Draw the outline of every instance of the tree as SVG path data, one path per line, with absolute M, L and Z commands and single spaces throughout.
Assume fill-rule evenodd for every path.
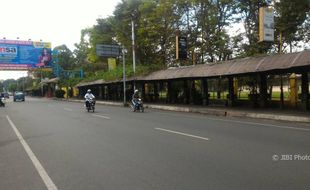
M 83 66 L 85 64 L 89 63 L 88 59 L 87 59 L 88 57 L 90 45 L 89 40 L 89 29 L 84 29 L 81 31 L 81 35 L 80 42 L 75 44 L 76 49 L 73 52 L 73 53 L 75 60 L 76 65 L 79 67 Z
M 265 6 L 266 6 L 266 2 L 263 0 L 238 0 L 236 1 L 237 5 L 237 21 L 241 21 L 244 22 L 245 34 L 245 38 L 246 43 L 244 43 L 242 47 L 241 46 L 243 53 L 244 51 L 243 56 L 252 56 L 258 54 L 265 54 L 271 49 L 272 45 L 271 43 L 266 43 L 264 42 L 260 43 L 258 42 L 259 36 L 258 37 L 259 25 L 259 8 Z
M 175 51 L 175 38 L 176 32 L 178 28 L 177 24 L 181 17 L 178 11 L 178 6 L 176 1 L 172 0 L 167 0 L 165 1 L 146 1 L 142 3 L 139 7 L 140 15 L 139 22 L 139 26 L 141 26 L 137 28 L 137 39 L 140 56 L 142 63 L 149 64 L 155 63 L 158 64 L 164 64 L 171 61 L 174 57 Z
M 66 70 L 72 69 L 76 66 L 75 65 L 73 54 L 71 50 L 65 45 L 61 45 L 54 48 L 58 53 L 56 56 L 58 61 L 57 64 L 59 64 L 62 68 Z
M 297 46 L 298 42 L 304 41 L 304 43 L 309 42 L 309 31 L 309 22 L 310 4 L 309 0 L 300 0 L 296 1 L 286 0 L 282 0 L 275 3 L 276 19 L 275 17 L 276 36 L 282 36 L 283 50 L 288 46 L 290 47 L 290 52 L 292 52 L 293 47 Z M 278 51 L 280 52 L 282 51 L 278 45 Z

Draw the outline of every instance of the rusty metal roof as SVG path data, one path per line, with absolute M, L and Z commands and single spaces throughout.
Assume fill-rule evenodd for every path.
M 105 82 L 103 79 L 99 79 L 99 80 L 88 82 L 82 82 L 76 85 L 75 87 L 79 87 L 88 86 L 102 84 Z
M 267 72 L 277 70 L 284 70 L 306 66 L 310 66 L 310 50 L 306 50 L 301 52 L 285 54 L 277 54 L 265 56 L 257 57 L 252 57 L 227 61 L 223 62 L 208 64 L 204 64 L 196 65 L 174 68 L 170 68 L 154 72 L 146 76 L 140 76 L 135 78 L 135 80 L 140 81 L 163 80 L 175 79 L 184 78 L 192 78 L 213 77 L 235 75 L 246 74 L 258 72 Z M 87 83 L 81 83 L 77 85 L 77 87 L 93 85 L 100 84 L 108 84 L 122 81 L 122 79 L 112 81 L 107 81 L 99 80 Z M 133 81 L 133 77 L 126 80 L 129 81 Z
M 164 70 L 157 71 L 145 77 L 141 80 L 163 80 L 183 78 L 189 78 L 212 77 L 245 74 L 259 72 L 266 72 L 276 70 L 281 70 L 306 66 L 310 66 L 310 50 L 305 51 L 296 53 L 284 54 L 278 54 L 266 56 L 246 58 L 227 61 L 219 63 L 211 64 L 205 64 L 190 66 L 175 68 L 171 68 Z

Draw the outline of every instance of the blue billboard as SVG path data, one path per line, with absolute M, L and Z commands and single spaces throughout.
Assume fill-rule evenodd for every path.
M 51 49 L 51 43 L 47 42 L 19 41 L 21 40 L 8 40 L 2 39 L 4 40 L 0 40 L 0 70 L 26 70 L 30 69 L 50 67 L 52 62 Z

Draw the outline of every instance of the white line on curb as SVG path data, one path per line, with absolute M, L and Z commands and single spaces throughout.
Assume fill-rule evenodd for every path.
M 111 119 L 111 118 L 106 116 L 94 114 L 92 114 L 93 116 L 102 118 L 107 119 Z
M 48 190 L 56 190 L 58 189 L 49 176 L 46 171 L 43 167 L 40 162 L 35 155 L 29 146 L 20 133 L 14 124 L 11 120 L 8 115 L 6 117 L 8 121 L 13 129 L 16 135 L 23 146 L 25 150 L 32 162 L 36 169 L 46 186 Z
M 181 135 L 190 137 L 195 138 L 196 138 L 208 141 L 209 140 L 211 139 L 203 137 L 198 136 L 185 133 L 174 131 L 161 128 L 154 128 L 154 129 L 168 132 Z
M 269 127 L 281 128 L 286 129 L 297 130 L 306 131 L 310 131 L 310 129 L 304 128 L 300 128 L 287 126 L 283 126 L 271 124 L 267 124 L 252 122 L 241 121 L 231 120 L 219 119 L 211 118 L 207 118 L 211 120 L 222 121 L 231 122 L 244 124 L 255 125 L 253 126 L 257 125 Z

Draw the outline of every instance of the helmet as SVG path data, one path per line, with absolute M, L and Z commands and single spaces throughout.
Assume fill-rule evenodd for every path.
M 92 91 L 89 89 L 86 91 L 89 93 Z
M 139 92 L 138 91 L 137 88 L 134 92 L 135 93 Z

